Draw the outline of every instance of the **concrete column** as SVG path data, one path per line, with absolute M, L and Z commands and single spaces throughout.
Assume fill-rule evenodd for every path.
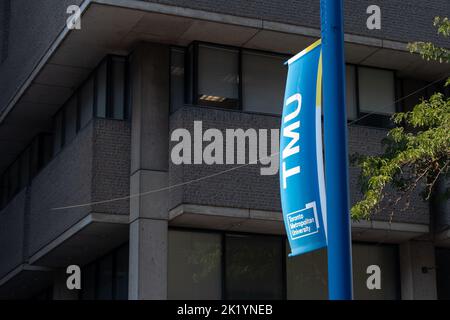
M 432 300 L 437 299 L 436 279 L 435 260 L 435 249 L 433 243 L 429 241 L 410 241 L 400 245 L 400 264 L 402 300 Z
M 130 60 L 132 105 L 131 110 L 132 117 L 130 190 L 132 197 L 130 203 L 130 245 L 129 278 L 129 299 L 167 299 L 167 256 L 168 200 L 167 191 L 151 192 L 168 186 L 169 124 L 169 71 L 170 51 L 168 46 L 156 44 L 145 43 L 138 46 L 131 56 Z
M 55 274 L 54 278 L 53 287 L 53 300 L 78 300 L 79 296 L 79 290 L 69 290 L 67 287 L 67 279 L 69 275 L 68 274 L 67 275 L 65 270 L 58 270 Z

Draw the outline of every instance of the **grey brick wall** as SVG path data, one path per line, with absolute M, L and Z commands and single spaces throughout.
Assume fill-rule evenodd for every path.
M 411 198 L 405 197 L 395 206 L 388 205 L 387 199 L 395 199 L 398 194 L 390 192 L 388 197 L 380 204 L 380 210 L 374 215 L 374 219 L 378 220 L 389 221 L 407 222 L 428 224 L 430 222 L 429 211 L 429 204 L 423 201 L 420 195 L 420 189 L 416 189 L 412 194 Z M 367 155 L 375 155 L 382 152 L 382 147 L 381 140 L 386 137 L 388 131 L 384 129 L 373 128 L 357 126 L 350 126 L 348 138 L 349 140 L 349 154 L 357 153 Z M 358 168 L 350 166 L 349 172 L 350 188 L 350 196 L 352 205 L 362 198 L 361 197 L 360 187 L 358 182 L 359 170 Z
M 77 137 L 64 148 L 32 181 L 30 199 L 30 233 L 29 237 L 30 245 L 30 255 L 35 253 L 84 217 L 92 210 L 91 206 L 56 211 L 51 208 L 89 203 L 92 199 L 93 140 L 94 130 L 93 121 L 78 133 Z
M 30 256 L 57 237 L 91 212 L 96 212 L 116 214 L 129 214 L 129 201 L 119 201 L 108 203 L 63 210 L 51 210 L 54 208 L 82 204 L 129 195 L 130 137 L 130 127 L 128 122 L 122 121 L 95 119 L 88 124 L 38 175 L 32 182 L 31 187 L 30 210 Z
M 360 35 L 405 42 L 420 40 L 433 41 L 444 46 L 450 47 L 449 42 L 437 37 L 436 32 L 432 25 L 434 16 L 443 15 L 450 15 L 450 0 L 411 0 L 407 1 L 397 0 L 380 0 L 376 1 L 366 0 L 344 0 L 344 10 L 345 32 Z M 235 0 L 148 0 L 147 1 L 229 14 L 310 27 L 320 28 L 320 0 L 255 0 L 249 1 Z M 381 30 L 368 30 L 366 26 L 367 15 L 366 10 L 368 5 L 377 4 L 381 9 L 382 23 Z
M 24 189 L 17 194 L 14 198 L 0 213 L 0 279 L 16 267 L 23 263 L 24 233 L 26 193 L 28 190 Z
M 120 198 L 129 195 L 130 185 L 130 154 L 131 142 L 130 123 L 125 121 L 97 119 L 96 121 L 94 139 L 93 180 L 92 201 L 102 201 L 106 199 L 111 199 Z M 93 207 L 94 212 L 121 214 L 129 214 L 129 200 L 121 200 L 112 202 L 95 205 Z
M 279 192 L 279 181 L 278 175 L 270 176 L 260 176 L 260 165 L 250 165 L 245 167 L 170 190 L 170 207 L 173 208 L 182 203 L 242 208 L 277 211 L 281 211 Z M 261 129 L 279 128 L 280 118 L 276 116 L 260 115 L 208 108 L 184 107 L 176 112 L 171 116 L 170 123 L 171 132 L 177 128 L 187 128 L 193 137 L 193 120 L 203 120 L 203 131 L 209 128 L 217 128 L 223 131 L 227 128 L 233 129 L 238 128 L 246 129 L 250 128 Z M 362 154 L 374 154 L 381 151 L 380 141 L 386 134 L 385 130 L 373 128 L 352 126 L 349 130 L 349 153 L 358 152 Z M 170 185 L 187 182 L 232 168 L 232 165 L 181 165 L 177 166 L 170 162 L 169 173 Z M 407 211 L 394 210 L 393 221 L 419 223 L 429 223 L 429 207 L 418 196 L 414 196 Z M 354 203 L 360 196 L 359 188 L 357 182 L 358 170 L 353 167 L 350 171 L 351 197 Z M 390 220 L 391 211 L 384 210 L 373 218 L 377 220 Z M 171 150 L 176 143 L 170 142 Z

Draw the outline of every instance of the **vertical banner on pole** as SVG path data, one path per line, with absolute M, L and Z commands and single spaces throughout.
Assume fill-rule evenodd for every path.
M 286 87 L 280 138 L 280 185 L 281 201 L 284 221 L 291 250 L 290 256 L 295 256 L 327 246 L 326 206 L 322 151 L 321 100 L 322 72 L 321 41 L 319 40 L 295 56 L 287 62 L 289 68 Z

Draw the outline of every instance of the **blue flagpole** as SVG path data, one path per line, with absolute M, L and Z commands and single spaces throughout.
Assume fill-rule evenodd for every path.
M 349 300 L 353 298 L 352 280 L 351 236 L 349 207 L 348 182 L 347 123 L 345 101 L 345 72 L 343 18 L 343 0 L 321 0 L 321 16 L 323 63 L 324 134 L 325 156 L 325 170 L 327 198 L 328 252 L 328 284 L 330 300 Z

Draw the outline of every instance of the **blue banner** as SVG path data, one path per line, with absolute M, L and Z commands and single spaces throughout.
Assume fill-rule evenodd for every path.
M 285 94 L 283 113 L 280 136 L 280 187 L 283 216 L 292 256 L 302 254 L 327 246 L 326 206 L 322 148 L 321 102 L 322 72 L 321 43 L 319 40 L 292 58 L 287 63 L 289 68 Z

